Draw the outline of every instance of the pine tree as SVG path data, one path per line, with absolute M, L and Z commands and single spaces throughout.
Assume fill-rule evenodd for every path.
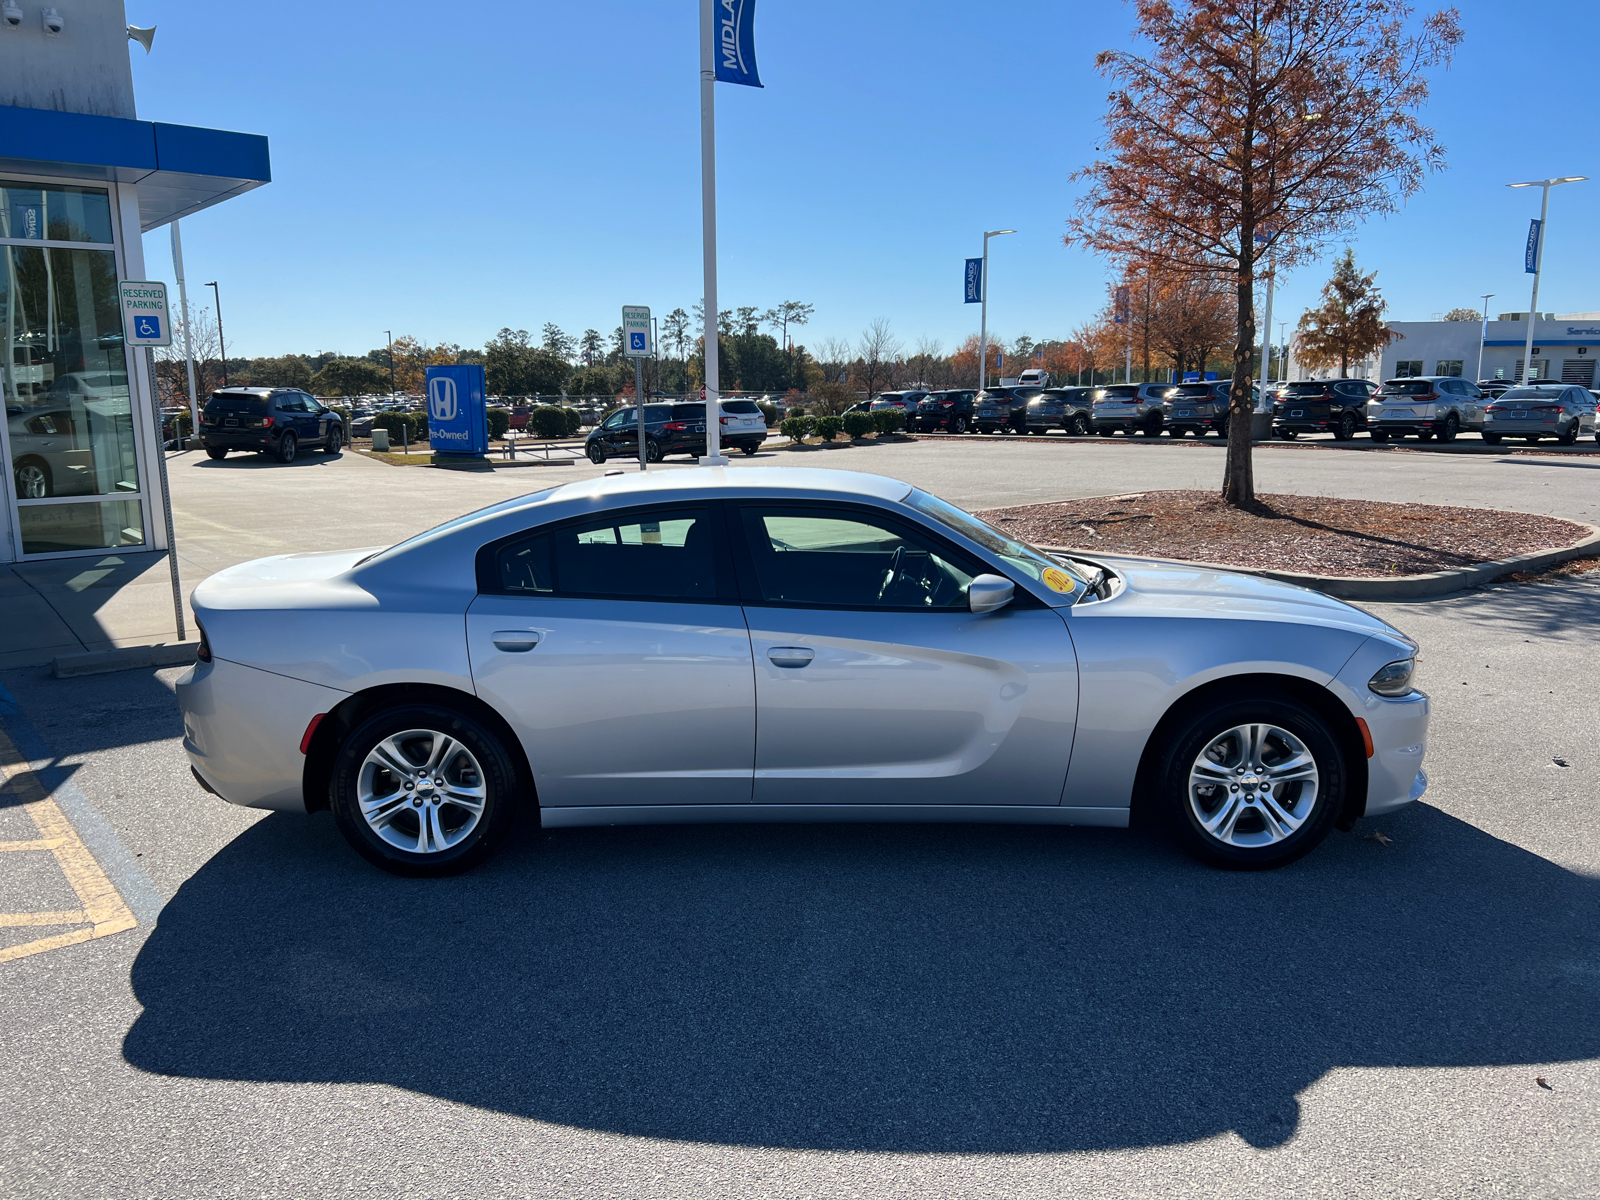
M 1364 274 L 1357 267 L 1353 249 L 1346 247 L 1322 293 L 1322 304 L 1302 314 L 1297 326 L 1298 340 L 1297 356 L 1302 364 L 1314 370 L 1324 369 L 1338 362 L 1340 377 L 1347 377 L 1351 361 L 1360 361 L 1391 343 L 1398 336 L 1383 322 L 1385 303 L 1375 282 L 1376 271 Z

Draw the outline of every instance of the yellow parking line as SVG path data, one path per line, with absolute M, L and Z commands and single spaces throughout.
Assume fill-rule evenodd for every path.
M 137 920 L 54 800 L 49 797 L 10 739 L 0 730 L 0 787 L 15 792 L 38 830 L 41 838 L 23 841 L 0 842 L 0 852 L 47 851 L 52 854 L 82 906 L 79 910 L 0 914 L 0 928 L 70 924 L 81 926 L 60 934 L 0 949 L 0 962 L 9 961 L 133 928 Z

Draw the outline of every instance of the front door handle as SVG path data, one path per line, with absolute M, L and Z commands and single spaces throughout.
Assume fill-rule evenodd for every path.
M 814 659 L 814 653 L 810 648 L 786 646 L 770 647 L 766 655 L 776 666 L 784 668 L 800 668 L 809 664 Z
M 518 631 L 498 631 L 492 634 L 492 642 L 497 649 L 509 653 L 518 653 L 530 651 L 539 643 L 541 636 L 537 631 L 520 630 Z

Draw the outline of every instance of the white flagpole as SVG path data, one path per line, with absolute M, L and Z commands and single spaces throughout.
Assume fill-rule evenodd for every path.
M 200 425 L 196 391 L 196 381 L 192 348 L 189 307 L 187 301 L 179 222 L 174 220 L 170 227 L 172 257 L 180 298 L 180 309 L 182 314 L 184 346 L 187 371 L 188 391 L 191 415 L 191 436 L 198 438 L 200 434 Z
M 714 98 L 715 78 L 714 41 L 716 0 L 700 0 L 700 53 L 702 192 L 704 277 L 703 285 L 705 367 L 706 455 L 700 459 L 701 465 L 726 466 L 729 461 L 720 451 L 720 409 L 716 233 Z

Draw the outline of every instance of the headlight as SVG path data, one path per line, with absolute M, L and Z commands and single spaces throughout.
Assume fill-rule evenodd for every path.
M 1369 690 L 1382 696 L 1395 697 L 1407 695 L 1413 690 L 1412 681 L 1415 665 L 1415 659 L 1406 659 L 1389 663 L 1379 669 L 1369 680 Z

